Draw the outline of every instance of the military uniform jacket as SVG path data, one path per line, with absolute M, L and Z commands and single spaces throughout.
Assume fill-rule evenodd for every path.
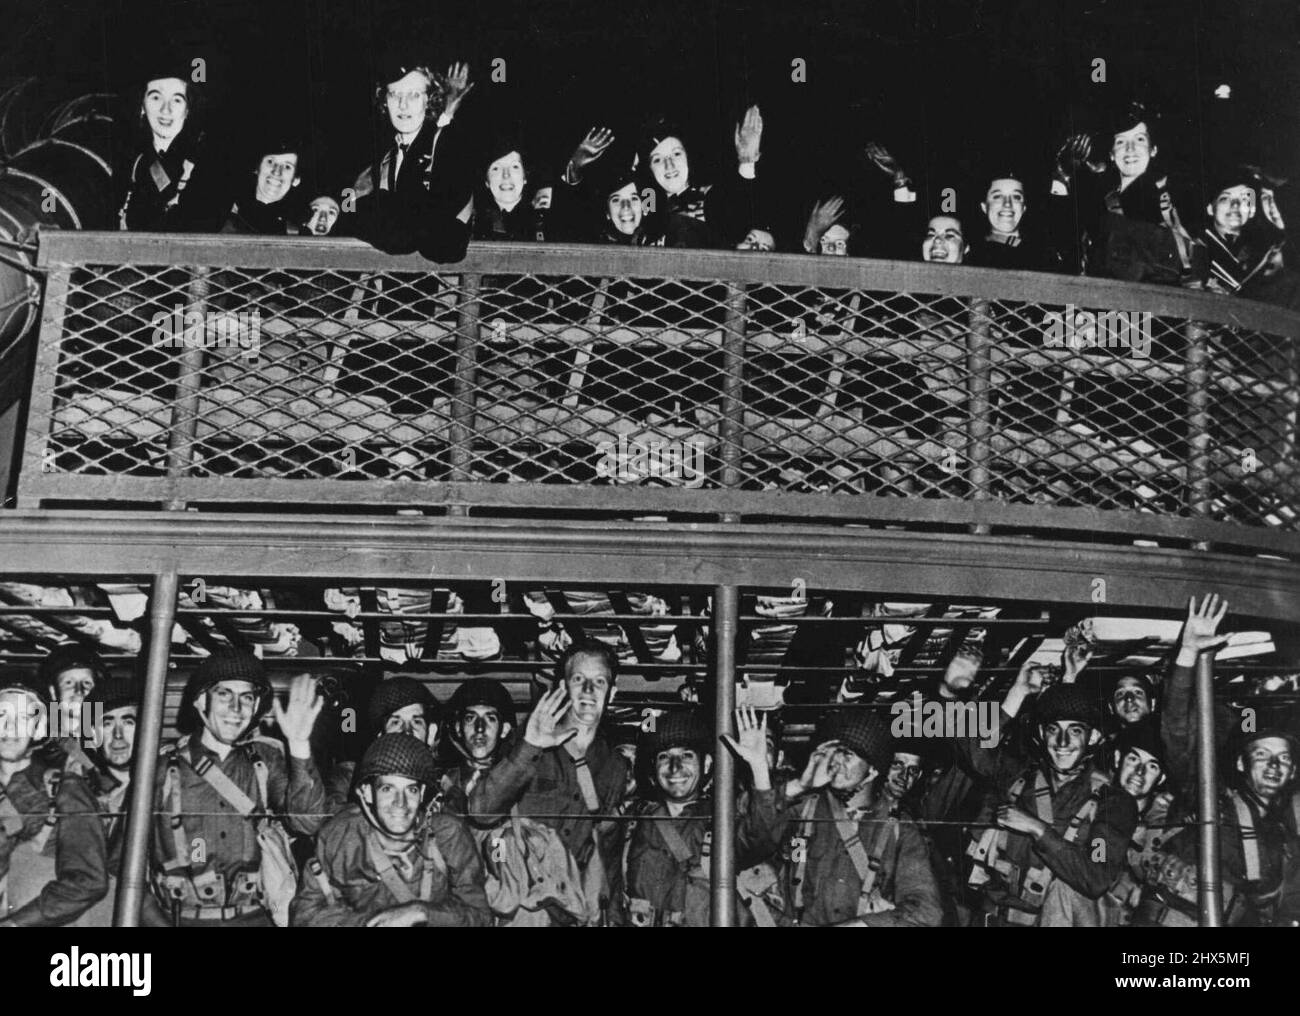
M 775 806 L 769 835 L 772 840 L 787 843 L 782 874 L 788 906 L 792 909 L 801 889 L 803 912 L 799 919 L 803 926 L 830 925 L 857 918 L 863 883 L 834 820 L 828 791 L 817 794 L 811 837 L 805 838 L 801 819 L 805 798 L 788 799 Z M 939 926 L 942 914 L 938 888 L 930 863 L 928 846 L 915 823 L 904 818 L 890 828 L 888 799 L 882 794 L 858 823 L 858 834 L 869 855 L 875 856 L 879 849 L 876 836 L 893 837 L 884 846 L 874 888 L 895 908 L 860 916 L 865 925 L 878 927 Z M 800 875 L 799 852 L 807 853 L 800 888 L 794 882 Z
M 371 918 L 402 903 L 384 882 L 373 860 L 379 837 L 359 804 L 353 803 L 329 820 L 320 831 L 314 858 L 304 868 L 291 910 L 291 926 L 363 926 Z M 433 865 L 430 899 L 422 901 L 431 927 L 487 926 L 492 918 L 485 890 L 485 873 L 473 838 L 463 821 L 448 814 L 430 814 L 426 820 L 426 835 L 431 838 L 441 864 L 427 860 L 422 837 L 411 844 L 406 854 L 410 868 L 398 875 L 418 901 L 427 863 Z
M 75 773 L 63 773 L 53 802 L 49 793 L 55 771 L 35 762 L 14 775 L 3 791 L 20 818 L 7 817 L 0 826 L 0 871 L 6 883 L 5 902 L 7 911 L 0 916 L 24 927 L 51 927 L 72 924 L 107 894 L 108 880 L 104 827 L 93 795 L 85 780 Z M 55 824 L 47 828 L 52 802 Z
M 710 873 L 704 848 L 707 839 L 711 841 L 712 800 L 705 798 L 688 804 L 678 818 L 669 818 L 665 804 L 647 802 L 641 810 L 630 834 L 627 856 L 625 881 L 626 893 L 631 898 L 648 900 L 658 913 L 689 913 L 686 902 L 691 879 L 697 880 L 705 895 L 704 919 L 707 925 L 707 896 Z M 774 818 L 774 791 L 750 792 L 739 811 L 736 827 L 737 869 L 752 867 L 771 854 L 774 848 L 769 834 Z M 689 859 L 679 859 L 665 836 L 666 826 L 671 826 L 690 853 Z
M 152 850 L 156 866 L 165 868 L 177 861 L 187 862 L 195 872 L 212 870 L 229 880 L 235 872 L 257 870 L 261 857 L 254 821 L 241 816 L 194 768 L 210 764 L 219 768 L 261 811 L 262 805 L 253 759 L 257 758 L 268 766 L 269 810 L 284 816 L 286 826 L 292 833 L 313 836 L 323 824 L 326 808 L 324 784 L 314 760 L 289 756 L 279 741 L 255 735 L 235 746 L 222 761 L 195 736 L 184 738 L 160 756 L 155 783 L 155 824 Z M 176 837 L 172 831 L 173 803 L 167 782 L 172 750 L 178 755 L 175 778 L 179 781 L 183 838 L 190 851 L 188 858 L 176 858 Z
M 593 831 L 597 826 L 590 816 L 578 779 L 576 762 L 564 746 L 543 750 L 528 743 L 521 734 L 511 744 L 504 757 L 478 781 L 469 796 L 469 813 L 472 818 L 492 824 L 499 822 L 517 804 L 521 815 L 551 826 L 580 865 L 586 865 L 593 852 Z M 595 785 L 602 815 L 614 815 L 626 785 L 627 763 L 598 733 L 590 746 L 585 759 Z M 607 870 L 614 871 L 612 863 L 618 856 L 615 822 L 602 823 L 601 832 Z
M 1094 777 L 1086 766 L 1079 774 L 1050 793 L 1051 822 L 1047 831 L 1037 842 L 1028 834 L 1007 830 L 1006 846 L 1001 858 L 1016 866 L 1021 875 L 1043 865 L 1075 891 L 1088 899 L 1098 899 L 1126 869 L 1130 841 L 1138 823 L 1137 804 L 1130 795 L 1108 783 L 1094 790 Z M 1020 760 L 998 749 L 982 747 L 975 738 L 956 742 L 974 772 L 994 786 L 996 793 L 982 817 L 986 823 L 993 823 L 993 809 L 1006 802 L 1010 791 L 1021 777 L 1026 778 L 1014 804 L 1031 815 L 1038 815 L 1035 793 L 1039 775 L 1032 771 L 1026 773 Z M 988 902 L 998 905 L 1020 900 L 1020 887 L 1007 885 L 999 878 L 985 884 L 981 890 Z M 1068 840 L 1065 834 L 1093 794 L 1098 800 L 1091 818 L 1080 823 L 1076 833 Z M 1050 775 L 1044 772 L 1041 777 L 1050 780 Z

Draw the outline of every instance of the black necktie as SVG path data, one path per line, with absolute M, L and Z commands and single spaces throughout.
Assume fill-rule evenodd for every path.
M 407 151 L 411 148 L 411 143 L 404 144 L 398 141 L 398 151 L 394 152 L 393 159 L 393 165 L 389 165 L 389 191 L 395 191 L 398 184 L 398 172 L 400 169 L 398 162 L 404 166 L 406 162 Z

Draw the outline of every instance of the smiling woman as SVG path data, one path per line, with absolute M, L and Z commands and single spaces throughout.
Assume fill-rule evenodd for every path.
M 137 151 L 119 185 L 119 226 L 125 230 L 176 231 L 213 231 L 220 224 L 222 212 L 217 173 L 212 166 L 200 120 L 201 108 L 200 88 L 187 61 L 170 56 L 155 62 L 142 81 Z

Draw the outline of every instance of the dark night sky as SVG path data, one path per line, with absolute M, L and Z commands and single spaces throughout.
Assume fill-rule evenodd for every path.
M 56 75 L 60 90 L 124 90 L 136 84 L 149 56 L 165 44 L 206 60 L 212 104 L 226 117 L 211 128 L 242 137 L 250 120 L 302 126 L 315 141 L 317 176 L 338 187 L 364 164 L 378 124 L 369 104 L 374 66 L 389 45 L 408 41 L 441 67 L 453 58 L 469 60 L 480 83 L 465 109 L 481 123 L 512 116 L 531 126 L 535 151 L 550 163 L 560 162 L 590 124 L 607 123 L 628 143 L 648 111 L 665 110 L 685 122 L 696 165 L 727 151 L 731 122 L 750 101 L 761 103 L 766 123 L 765 166 L 811 191 L 843 187 L 857 172 L 851 155 L 866 138 L 879 138 L 902 158 L 932 205 L 941 187 L 964 185 L 963 171 L 998 163 L 1031 164 L 1042 173 L 1063 133 L 1093 124 L 1105 105 L 1137 95 L 1166 112 L 1161 156 L 1193 188 L 1212 160 L 1259 161 L 1300 178 L 1300 6 L 1292 0 L 804 0 L 788 3 L 658 0 L 637 5 L 604 0 L 405 2 L 401 0 L 141 0 L 10 0 L 10 28 L 0 39 L 0 82 L 29 74 Z M 506 83 L 489 83 L 491 60 L 506 60 Z M 791 82 L 791 60 L 807 60 L 807 83 Z M 1106 83 L 1088 80 L 1094 58 L 1106 59 Z M 1211 97 L 1220 81 L 1234 86 L 1230 102 Z

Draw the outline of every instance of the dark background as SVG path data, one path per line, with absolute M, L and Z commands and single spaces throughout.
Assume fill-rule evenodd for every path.
M 1107 108 L 1136 96 L 1163 110 L 1160 157 L 1187 193 L 1203 202 L 1205 179 L 1217 162 L 1261 161 L 1276 172 L 1300 178 L 1300 5 L 1293 0 L 805 0 L 785 3 L 659 0 L 637 4 L 602 0 L 484 0 L 433 3 L 404 0 L 19 0 L 4 5 L 6 25 L 0 36 L 0 83 L 32 74 L 55 79 L 62 90 L 120 91 L 129 112 L 158 52 L 206 60 L 210 104 L 209 133 L 230 139 L 230 152 L 262 129 L 304 131 L 316 148 L 305 164 L 315 188 L 335 190 L 350 183 L 388 133 L 372 110 L 375 67 L 394 44 L 410 47 L 442 70 L 452 58 L 468 60 L 478 83 L 463 112 L 481 125 L 516 118 L 531 130 L 535 169 L 556 169 L 589 126 L 607 123 L 629 147 L 647 114 L 663 110 L 683 123 L 695 179 L 706 180 L 730 154 L 731 124 L 750 102 L 760 103 L 765 121 L 763 172 L 803 194 L 860 189 L 869 180 L 855 154 L 869 137 L 883 141 L 908 167 L 927 206 L 938 206 L 941 188 L 954 186 L 968 203 L 967 175 L 1012 165 L 1045 183 L 1052 153 L 1066 133 L 1099 125 Z M 506 83 L 489 81 L 493 58 L 506 60 Z M 791 60 L 807 62 L 807 83 L 791 82 Z M 1090 81 L 1095 58 L 1106 60 L 1106 83 Z M 1300 217 L 1300 202 L 1283 191 L 1283 209 Z M 1233 87 L 1230 101 L 1212 97 L 1221 82 Z

